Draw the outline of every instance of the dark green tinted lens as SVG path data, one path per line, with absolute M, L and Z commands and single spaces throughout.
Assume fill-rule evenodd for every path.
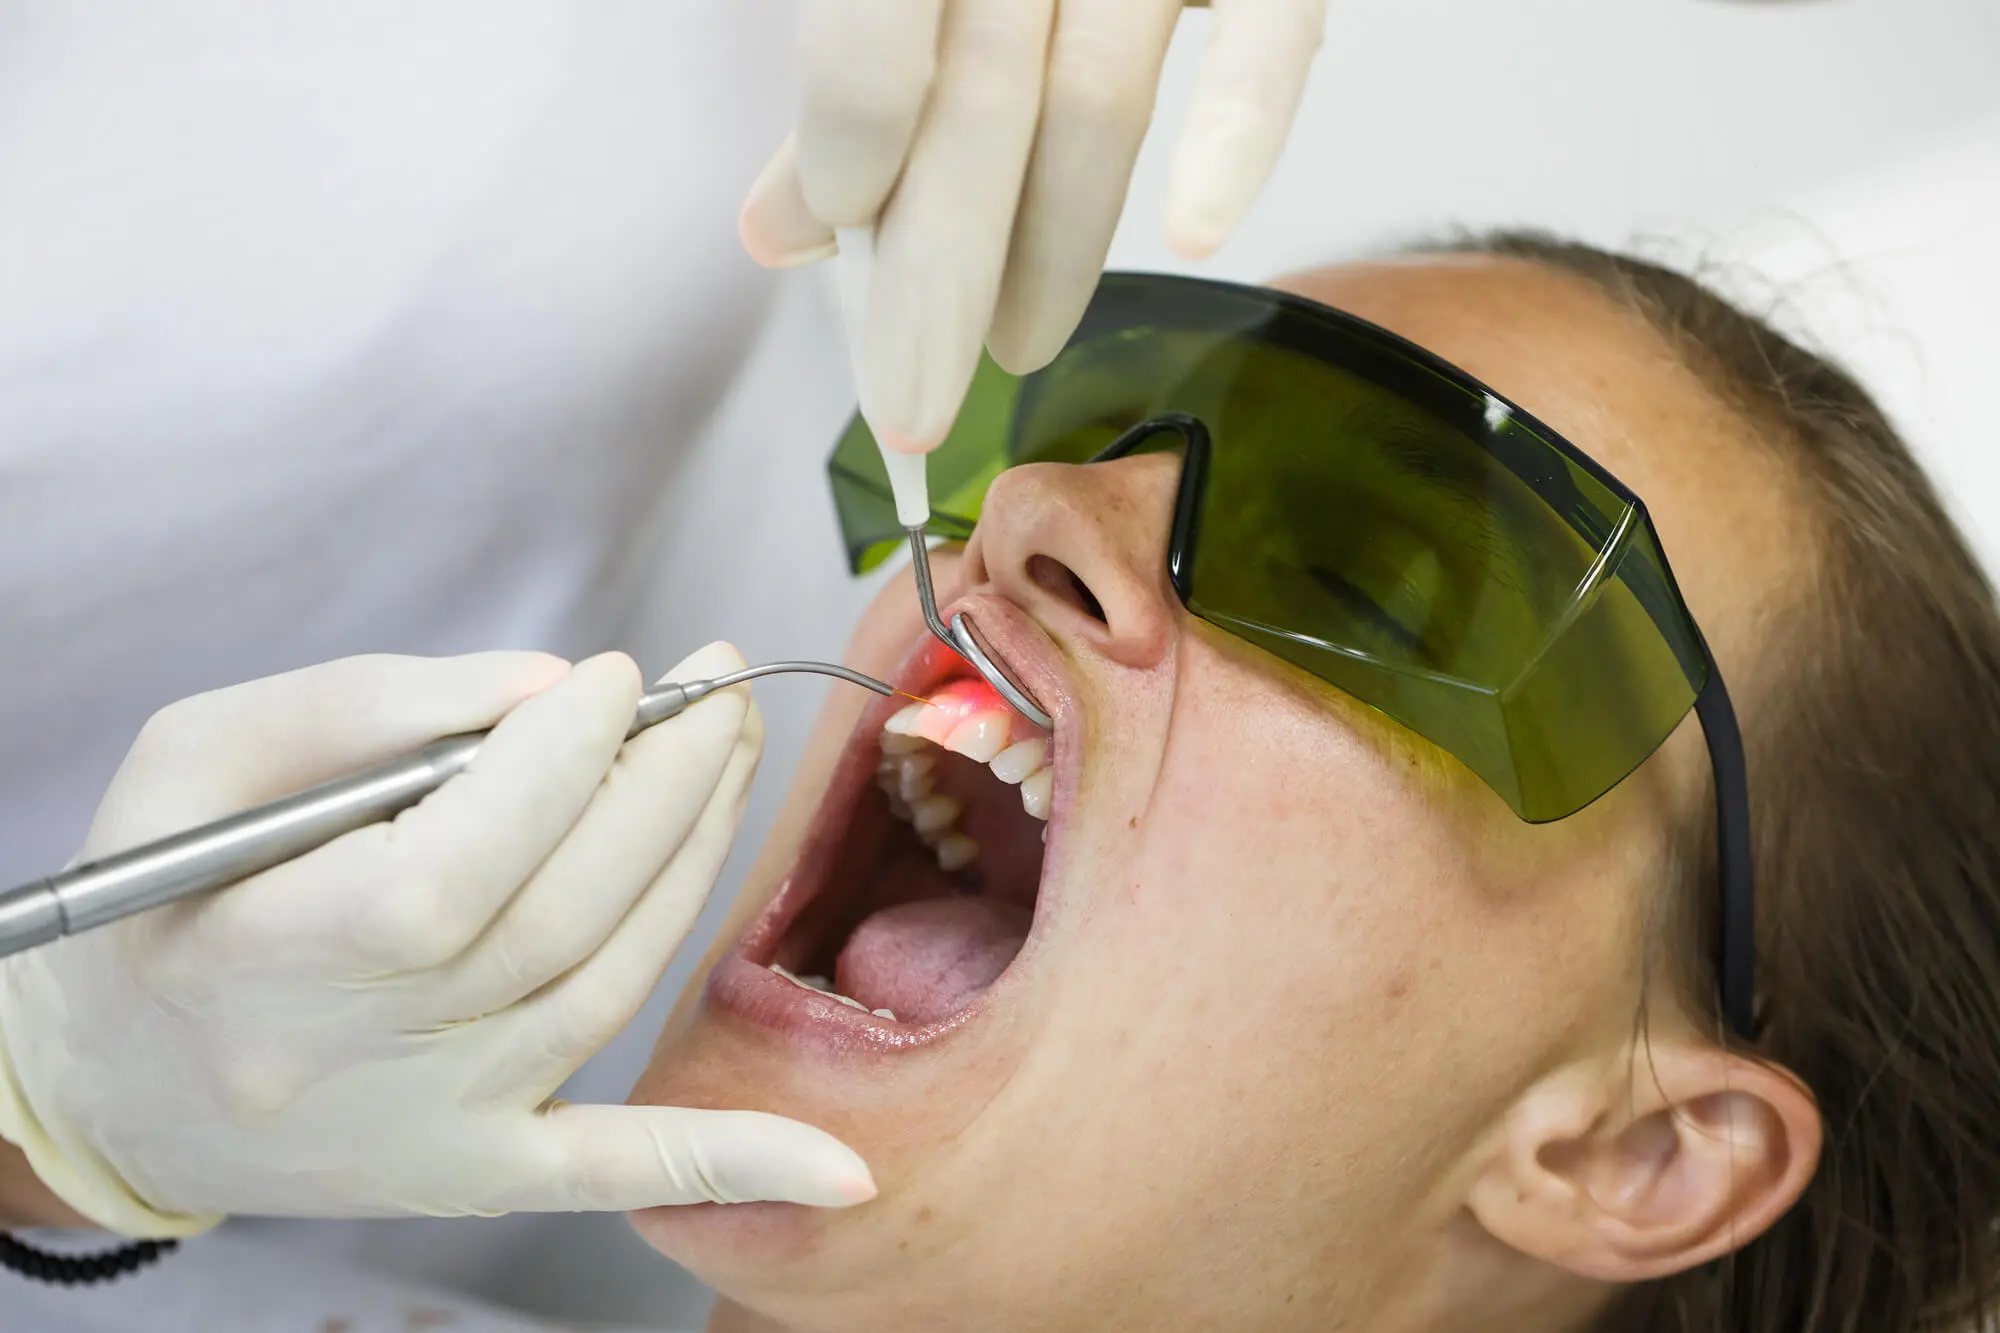
M 1015 461 L 1085 460 L 1132 425 L 1169 409 L 1201 418 L 1214 441 L 1185 587 L 1190 610 L 1365 702 L 1459 758 L 1527 820 L 1556 820 L 1595 800 L 1645 759 L 1687 713 L 1704 678 L 1703 655 L 1642 512 L 1584 467 L 1570 460 L 1500 403 L 1397 351 L 1389 342 L 1251 292 L 1190 283 L 1192 309 L 1118 311 L 1135 293 L 1109 279 L 1082 334 L 1051 368 L 1018 382 L 989 367 L 978 386 L 988 418 L 965 417 L 943 450 L 934 490 L 967 528 L 991 476 Z M 900 536 L 877 468 L 876 542 Z M 843 441 L 835 485 L 852 449 L 874 456 L 866 432 Z M 851 552 L 858 533 L 842 506 Z
M 1379 709 L 1459 758 L 1529 821 L 1561 818 L 1606 792 L 1657 747 L 1693 704 L 1697 684 L 1627 580 L 1661 580 L 1659 557 L 1644 519 L 1580 472 L 1569 479 L 1601 518 L 1602 548 L 1572 527 L 1534 489 L 1468 436 L 1394 396 L 1326 367 L 1286 367 L 1295 354 L 1278 352 L 1268 374 L 1318 381 L 1311 412 L 1298 397 L 1260 394 L 1234 403 L 1212 461 L 1188 588 L 1190 609 Z
M 971 535 L 987 486 L 1004 469 L 1026 462 L 1087 462 L 1128 427 L 1172 406 L 1190 379 L 1227 382 L 1229 369 L 1254 343 L 1257 329 L 1269 318 L 1268 303 L 1258 290 L 1186 283 L 1186 291 L 1208 298 L 1181 311 L 1198 325 L 1167 339 L 1148 316 L 1161 308 L 1161 279 L 1111 274 L 1104 282 L 1072 345 L 1049 368 L 1020 380 L 983 357 L 953 431 L 930 457 L 931 533 L 960 541 Z M 878 447 L 864 421 L 853 418 L 829 460 L 829 473 L 844 544 L 854 573 L 866 572 L 905 547 Z

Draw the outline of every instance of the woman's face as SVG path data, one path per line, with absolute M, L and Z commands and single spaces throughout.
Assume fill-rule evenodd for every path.
M 828 1129 L 869 1160 L 882 1194 L 843 1213 L 773 1205 L 652 1211 L 637 1220 L 652 1243 L 744 1306 L 799 1329 L 1323 1327 L 1373 1318 L 1435 1284 L 1470 1183 L 1510 1107 L 1539 1075 L 1590 1052 L 1623 1050 L 1641 1000 L 1641 942 L 1678 820 L 1701 793 L 1706 751 L 1692 717 L 1642 770 L 1580 815 L 1531 827 L 1441 751 L 1186 614 L 1168 584 L 1163 555 L 1178 462 L 1157 454 L 1093 467 L 1029 466 L 1001 477 L 963 558 L 939 560 L 940 599 L 966 611 L 1009 669 L 1054 714 L 1047 834 L 990 766 L 902 739 L 889 749 L 924 755 L 901 817 L 876 783 L 891 705 L 834 694 L 780 825 L 699 990 L 670 1024 L 636 1096 L 651 1103 L 772 1110 Z M 1572 281 L 1506 260 L 1427 260 L 1326 270 L 1285 285 L 1393 329 L 1494 385 L 1582 446 L 1647 500 L 1687 597 L 1744 709 L 1758 694 L 1753 624 L 1800 549 L 1768 516 L 1776 469 L 1645 326 Z M 859 626 L 848 661 L 926 693 L 948 680 L 952 660 L 926 637 L 906 578 L 885 591 Z M 924 845 L 914 830 L 926 779 L 965 807 Z M 981 759 L 1026 734 L 1003 716 L 948 738 Z M 812 993 L 771 971 L 816 972 L 893 1021 Z M 936 869 L 950 833 L 980 843 L 970 868 Z M 962 687 L 943 694 L 975 715 L 982 702 Z M 1039 756 L 1016 751 L 1009 777 Z

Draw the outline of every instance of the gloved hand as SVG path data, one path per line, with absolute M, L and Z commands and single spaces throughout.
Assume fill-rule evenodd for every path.
M 975 371 L 982 339 L 1002 368 L 1023 374 L 1048 363 L 1072 334 L 1101 275 L 1140 145 L 1151 119 L 1160 70 L 1183 0 L 855 0 L 806 0 L 800 32 L 805 71 L 802 121 L 753 186 L 740 221 L 746 249 L 766 266 L 796 266 L 833 254 L 833 227 L 879 224 L 865 333 L 855 354 L 863 410 L 886 444 L 909 453 L 931 449 L 947 434 Z M 1184 256 L 1205 257 L 1239 224 L 1277 161 L 1322 34 L 1326 0 L 1213 0 L 1214 22 L 1198 85 L 1173 161 L 1167 217 L 1168 240 Z
M 364 828 L 251 880 L 4 960 L 0 974 L 0 1133 L 24 1148 L 41 1180 L 92 1221 L 132 1236 L 189 1235 L 230 1212 L 307 1216 L 494 1214 L 514 1210 L 618 1210 L 710 1200 L 853 1204 L 874 1193 L 865 1165 L 820 1130 L 760 1113 L 552 1103 L 557 1085 L 634 1016 L 689 930 L 727 854 L 762 743 L 761 719 L 742 688 L 719 693 L 622 745 L 641 686 L 630 659 L 610 654 L 574 666 L 536 654 L 492 653 L 454 659 L 357 657 L 193 698 L 162 711 L 142 732 L 107 793 L 82 853 L 85 859 L 168 834 L 459 732 L 499 724 L 468 770 L 392 822 Z M 673 679 L 705 678 L 743 665 L 734 649 L 716 644 L 681 663 Z

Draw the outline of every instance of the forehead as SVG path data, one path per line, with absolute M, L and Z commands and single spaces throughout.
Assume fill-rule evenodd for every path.
M 1376 322 L 1457 365 L 1542 419 L 1636 492 L 1646 503 L 1683 593 L 1732 685 L 1756 678 L 1755 629 L 1807 576 L 1812 546 L 1800 484 L 1771 442 L 1761 439 L 1753 422 L 1725 402 L 1641 315 L 1621 307 L 1584 280 L 1524 261 L 1476 256 L 1419 256 L 1401 260 L 1339 266 L 1292 276 L 1272 284 Z

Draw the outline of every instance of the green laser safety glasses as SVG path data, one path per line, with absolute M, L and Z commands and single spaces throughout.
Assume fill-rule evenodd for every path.
M 1029 462 L 1083 463 L 1173 444 L 1184 453 L 1167 554 L 1169 578 L 1188 611 L 1342 690 L 1457 757 L 1528 822 L 1559 820 L 1590 804 L 1638 767 L 1694 708 L 1707 738 L 1716 789 L 1721 908 L 1717 966 L 1724 1017 L 1739 1036 L 1754 1037 L 1754 921 L 1746 774 L 1739 730 L 1716 663 L 1684 604 L 1642 501 L 1572 444 L 1472 377 L 1376 325 L 1292 295 L 1239 285 L 1159 275 L 1107 274 L 1068 348 L 1044 370 L 1019 378 L 983 362 L 955 428 L 930 461 L 935 535 L 969 538 L 987 488 L 1002 469 Z M 828 464 L 849 561 L 861 573 L 906 545 L 875 444 L 857 416 Z

